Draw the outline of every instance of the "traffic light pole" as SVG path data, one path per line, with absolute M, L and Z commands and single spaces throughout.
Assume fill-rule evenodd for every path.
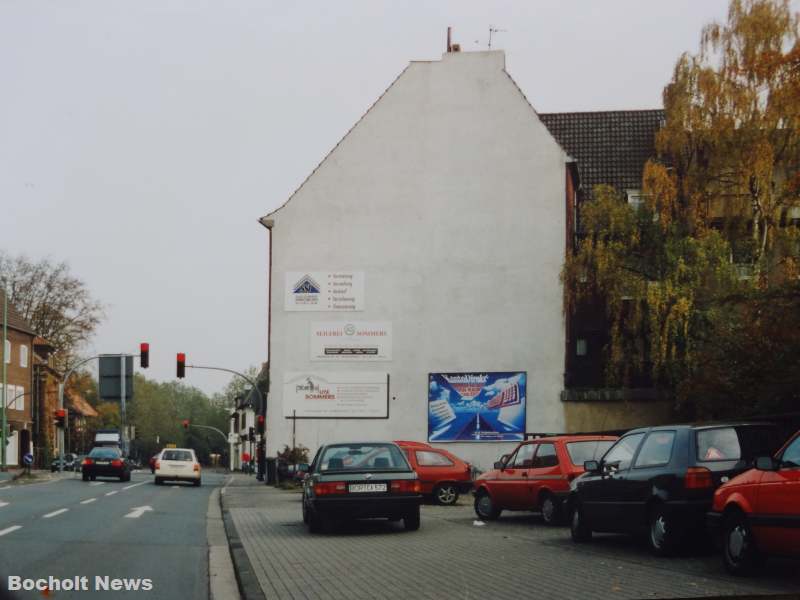
M 260 390 L 255 382 L 249 377 L 237 371 L 230 369 L 218 367 L 191 365 L 185 365 L 186 368 L 221 371 L 230 373 L 241 377 L 247 381 L 256 392 L 259 398 L 259 402 L 258 415 L 266 416 L 266 402 Z M 257 453 L 258 465 L 258 473 L 257 478 L 259 481 L 263 480 L 266 468 L 265 457 L 265 441 L 266 433 L 264 433 L 260 439 Z

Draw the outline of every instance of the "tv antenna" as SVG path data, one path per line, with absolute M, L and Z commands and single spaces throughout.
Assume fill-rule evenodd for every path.
M 492 40 L 493 34 L 503 32 L 507 32 L 508 30 L 496 28 L 494 26 L 490 25 L 489 30 L 489 34 L 488 49 L 491 50 L 492 46 Z

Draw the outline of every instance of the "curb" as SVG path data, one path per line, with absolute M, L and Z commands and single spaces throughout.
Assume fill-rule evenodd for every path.
M 227 537 L 236 578 L 242 600 L 266 600 L 251 563 L 239 536 L 229 510 L 225 507 L 224 498 L 224 487 L 219 496 L 219 500 L 225 532 Z

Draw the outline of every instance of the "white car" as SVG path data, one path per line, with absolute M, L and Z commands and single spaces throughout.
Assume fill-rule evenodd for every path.
M 201 468 L 196 456 L 194 450 L 185 448 L 170 448 L 162 450 L 155 464 L 155 485 L 162 485 L 164 481 L 190 481 L 196 486 L 201 486 Z

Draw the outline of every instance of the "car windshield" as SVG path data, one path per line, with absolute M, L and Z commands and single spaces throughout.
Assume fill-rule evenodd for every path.
M 119 450 L 111 448 L 95 448 L 90 452 L 89 457 L 93 458 L 104 459 L 113 459 L 120 458 L 121 454 Z
M 355 444 L 351 445 L 336 445 L 327 447 L 322 455 L 320 465 L 320 471 L 361 471 L 384 470 L 410 470 L 408 463 L 399 448 L 392 444 Z
M 566 444 L 567 450 L 572 464 L 578 466 L 583 466 L 584 462 L 591 460 L 597 460 L 602 457 L 615 441 L 613 440 L 597 440 L 593 441 L 589 441 L 571 442 Z
M 163 452 L 161 459 L 169 461 L 191 461 L 193 460 L 191 452 L 183 450 L 167 450 Z

